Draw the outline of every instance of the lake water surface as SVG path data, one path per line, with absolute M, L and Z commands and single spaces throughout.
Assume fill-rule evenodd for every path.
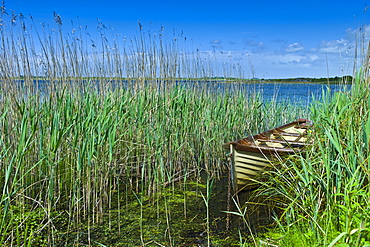
M 306 106 L 314 100 L 320 100 L 323 93 L 329 91 L 332 93 L 339 91 L 348 91 L 351 85 L 337 84 L 302 83 L 227 83 L 214 80 L 200 80 L 196 81 L 178 80 L 175 84 L 192 88 L 196 88 L 200 87 L 213 92 L 234 92 L 236 93 L 241 91 L 247 94 L 259 94 L 264 101 L 274 100 L 279 103 L 283 102 L 288 103 L 292 103 Z M 138 83 L 133 80 L 130 81 L 126 80 L 112 80 L 107 83 L 112 85 L 112 88 L 123 86 L 124 87 Z M 45 90 L 51 82 L 47 80 L 34 80 L 34 84 L 41 92 L 46 93 Z M 97 80 L 82 80 L 81 85 L 86 84 L 94 87 L 101 88 L 101 81 Z M 17 79 L 16 83 L 21 87 L 25 81 Z M 147 81 L 144 83 L 148 84 L 153 83 L 153 81 Z M 75 83 L 73 80 L 66 82 L 71 84 Z M 160 83 L 158 84 L 163 86 L 164 85 Z M 105 81 L 104 85 L 107 85 Z
M 262 97 L 263 100 L 276 100 L 276 102 L 282 102 L 293 103 L 301 105 L 307 105 L 314 100 L 320 100 L 323 93 L 329 91 L 332 93 L 339 91 L 347 91 L 350 89 L 350 85 L 336 84 L 330 84 L 332 85 L 325 84 L 303 83 L 256 83 L 254 84 L 239 84 L 238 87 L 239 87 L 247 92 L 254 93 L 259 93 Z M 222 88 L 233 87 L 225 83 L 219 83 L 218 87 Z

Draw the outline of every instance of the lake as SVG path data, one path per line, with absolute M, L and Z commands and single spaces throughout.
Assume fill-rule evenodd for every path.
M 274 100 L 277 102 L 282 103 L 284 102 L 298 104 L 304 106 L 309 104 L 315 99 L 319 101 L 323 93 L 329 90 L 333 93 L 339 91 L 348 91 L 351 86 L 342 84 L 335 84 L 307 83 L 237 83 L 221 83 L 216 81 L 212 81 L 204 82 L 198 81 L 199 85 L 204 85 L 214 90 L 229 91 L 237 91 L 242 90 L 250 94 L 257 93 L 261 95 L 262 99 L 267 101 Z
M 279 103 L 292 103 L 306 106 L 311 103 L 314 98 L 320 100 L 322 93 L 329 90 L 333 93 L 339 91 L 348 91 L 351 85 L 337 84 L 305 83 L 229 83 L 221 82 L 218 80 L 176 80 L 175 84 L 192 88 L 198 88 L 200 87 L 213 92 L 222 92 L 226 91 L 231 92 L 236 92 L 243 91 L 250 94 L 259 94 L 264 101 L 269 101 L 274 100 Z M 109 80 L 108 84 L 111 83 L 112 88 L 123 86 L 125 87 L 129 84 L 136 83 L 135 80 L 127 81 L 129 80 Z M 50 81 L 46 80 L 34 80 L 33 82 L 35 86 L 39 88 L 40 91 L 44 93 L 47 86 L 50 85 Z M 101 85 L 99 80 L 82 80 L 80 85 L 87 84 L 98 88 L 99 91 Z M 24 82 L 23 80 L 22 80 L 14 80 L 21 88 Z M 74 84 L 73 80 L 66 82 L 69 84 Z M 151 81 L 146 81 L 145 84 L 154 83 Z M 163 83 L 159 83 L 158 85 L 163 85 Z M 105 86 L 107 85 L 105 81 Z

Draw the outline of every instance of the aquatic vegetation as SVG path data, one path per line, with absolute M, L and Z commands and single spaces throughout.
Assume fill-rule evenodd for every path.
M 227 192 L 227 185 L 218 183 L 228 169 L 221 144 L 250 132 L 255 132 L 306 114 L 308 109 L 273 102 L 265 102 L 258 93 L 244 91 L 235 84 L 226 89 L 213 88 L 211 83 L 203 84 L 205 78 L 212 77 L 214 72 L 210 63 L 199 58 L 195 52 L 181 54 L 180 35 L 168 40 L 162 30 L 156 38 L 144 32 L 141 25 L 138 36 L 128 40 L 110 39 L 102 23 L 98 23 L 100 40 L 92 42 L 87 32 L 79 28 L 68 34 L 64 33 L 61 17 L 55 14 L 55 26 L 43 25 L 41 31 L 33 24 L 29 25 L 26 17 L 19 18 L 14 12 L 9 16 L 2 10 L 0 30 L 0 70 L 2 87 L 0 97 L 0 184 L 2 184 L 0 233 L 3 245 L 125 245 L 154 244 L 172 246 L 178 245 L 185 234 L 195 235 L 191 241 L 213 243 L 222 242 L 219 237 L 225 217 L 226 202 L 219 203 L 229 195 L 220 198 L 218 193 Z
M 162 28 L 155 34 L 145 31 L 140 23 L 137 37 L 128 38 L 109 34 L 103 23 L 98 22 L 98 40 L 93 40 L 87 30 L 77 26 L 70 32 L 64 30 L 62 19 L 55 13 L 55 24 L 37 27 L 30 17 L 6 13 L 3 5 L 0 16 L 0 161 L 1 207 L 0 239 L 3 244 L 20 246 L 47 245 L 135 246 L 142 245 L 172 246 L 202 244 L 225 246 L 271 245 L 368 246 L 370 237 L 369 212 L 369 161 L 370 109 L 368 67 L 357 75 L 350 89 L 335 93 L 328 91 L 310 105 L 309 109 L 304 106 L 264 99 L 258 91 L 251 92 L 240 86 L 242 72 L 238 66 L 223 65 L 230 83 L 219 89 L 211 78 L 217 78 L 220 69 L 212 65 L 212 58 L 205 60 L 194 51 L 189 51 L 188 44 L 183 34 L 167 37 Z M 272 170 L 265 172 L 260 189 L 244 194 L 248 199 L 246 203 L 229 189 L 228 166 L 222 144 L 287 123 L 300 117 L 310 118 L 315 124 L 313 135 L 315 144 L 306 156 L 292 157 Z M 269 221 L 258 225 L 262 209 Z
M 370 242 L 369 205 L 369 169 L 368 165 L 369 151 L 369 90 L 363 90 L 368 87 L 368 81 L 364 74 L 359 72 L 351 90 L 332 94 L 328 93 L 324 95 L 322 99 L 311 105 L 311 117 L 315 124 L 315 145 L 306 157 L 298 157 L 290 162 L 282 164 L 281 168 L 267 173 L 269 179 L 256 194 L 274 202 L 283 211 L 276 218 L 282 232 L 281 241 L 282 246 L 310 245 L 331 246 L 342 244 L 341 246 L 368 246 Z M 292 238 L 296 238 L 293 242 L 289 242 Z M 300 235 L 299 239 L 296 234 Z

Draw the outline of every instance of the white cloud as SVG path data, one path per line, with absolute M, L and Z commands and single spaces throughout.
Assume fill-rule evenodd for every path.
M 262 52 L 266 50 L 267 48 L 267 47 L 264 42 L 260 41 L 257 41 L 249 39 L 246 39 L 243 41 L 246 46 L 246 48 L 251 48 L 253 52 Z
M 295 52 L 300 51 L 305 49 L 301 44 L 297 43 L 295 43 L 288 45 L 288 47 L 284 50 L 287 52 Z
M 347 51 L 352 48 L 353 44 L 351 44 L 348 40 L 341 38 L 343 39 L 338 40 L 326 41 L 321 41 L 321 43 L 319 45 L 320 48 L 319 49 L 320 52 L 331 53 L 342 53 Z
M 309 77 L 331 77 L 352 74 L 354 66 L 359 66 L 365 51 L 366 54 L 367 44 L 370 39 L 370 26 L 364 26 L 360 29 L 347 29 L 342 38 L 331 40 L 325 40 L 319 41 L 315 44 L 306 43 L 294 42 L 289 43 L 285 40 L 273 40 L 268 43 L 263 42 L 256 37 L 243 39 L 244 47 L 240 47 L 238 51 L 235 47 L 229 50 L 225 49 L 209 51 L 207 56 L 211 56 L 217 63 L 221 64 L 219 68 L 227 66 L 227 64 L 236 64 L 244 70 L 246 76 L 254 77 L 267 78 L 298 77 L 302 76 Z M 358 58 L 356 65 L 354 58 L 355 51 L 357 51 Z M 253 73 L 250 71 L 253 65 Z
M 365 25 L 358 29 L 348 28 L 344 37 L 340 39 L 328 41 L 322 41 L 319 45 L 319 52 L 328 53 L 341 53 L 344 55 L 348 54 L 352 56 L 351 50 L 360 49 L 364 46 L 367 48 L 367 43 L 370 38 L 370 25 Z
M 211 40 L 210 43 L 211 44 L 221 44 L 222 43 L 221 40 L 217 39 L 213 39 L 215 40 Z

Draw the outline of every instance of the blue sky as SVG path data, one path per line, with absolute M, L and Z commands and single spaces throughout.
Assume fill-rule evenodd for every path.
M 267 0 L 263 1 L 229 1 L 225 0 L 203 1 L 199 0 L 171 1 L 124 0 L 120 1 L 104 0 L 73 0 L 9 0 L 4 2 L 8 12 L 14 10 L 27 16 L 32 15 L 36 23 L 46 22 L 52 24 L 54 11 L 62 17 L 64 23 L 63 28 L 67 29 L 71 19 L 96 31 L 98 17 L 106 26 L 113 27 L 115 31 L 129 37 L 134 36 L 138 29 L 138 20 L 142 23 L 145 30 L 158 30 L 163 26 L 166 32 L 171 34 L 173 29 L 178 33 L 183 32 L 187 39 L 192 41 L 192 47 L 198 48 L 201 53 L 221 63 L 232 64 L 238 64 L 242 69 L 245 77 L 272 78 L 308 77 L 331 77 L 352 74 L 353 70 L 356 39 L 362 35 L 368 40 L 370 29 L 368 25 L 369 12 L 367 2 L 360 0 L 348 0 L 274 1 Z

